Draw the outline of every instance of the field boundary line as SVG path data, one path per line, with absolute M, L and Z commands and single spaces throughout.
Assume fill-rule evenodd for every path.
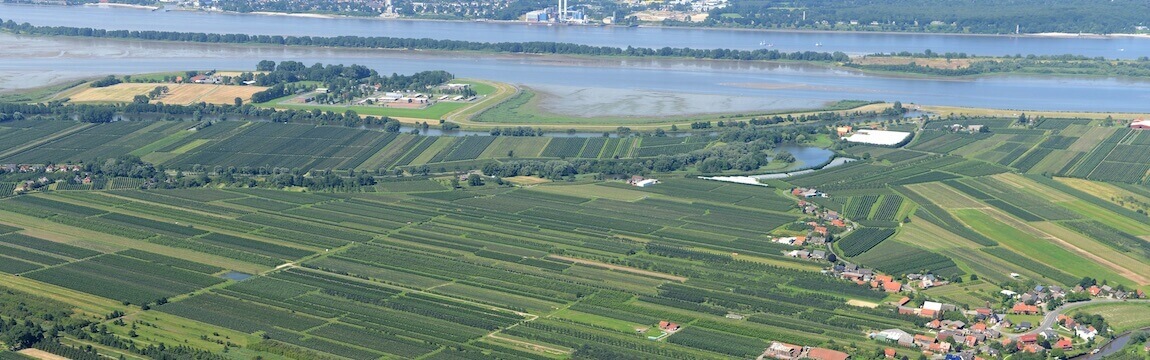
M 603 263 L 590 260 L 554 255 L 547 255 L 546 257 L 575 263 L 588 266 L 620 271 L 634 274 L 647 276 L 681 282 L 685 282 L 688 278 L 683 277 L 633 268 Z
M 547 353 L 560 354 L 571 354 L 571 352 L 564 350 L 542 345 L 530 342 L 498 336 L 498 333 L 492 333 L 487 335 L 488 337 L 499 340 L 510 342 L 515 344 L 524 346 L 536 351 L 542 351 Z

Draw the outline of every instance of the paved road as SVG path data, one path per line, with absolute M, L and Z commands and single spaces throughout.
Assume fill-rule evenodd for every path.
M 1017 334 L 1007 335 L 1010 339 L 1016 339 L 1024 335 L 1036 334 L 1044 330 L 1050 329 L 1056 322 L 1058 315 L 1068 310 L 1085 306 L 1092 305 L 1110 303 L 1132 302 L 1137 303 L 1150 303 L 1150 299 L 1131 299 L 1125 300 L 1102 298 L 1089 301 L 1070 303 L 1060 306 L 1052 311 L 1047 312 L 1040 325 L 1033 328 L 1029 331 Z

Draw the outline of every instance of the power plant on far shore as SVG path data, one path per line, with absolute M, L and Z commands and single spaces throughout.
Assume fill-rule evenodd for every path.
M 586 22 L 585 14 L 579 10 L 569 10 L 568 5 L 568 0 L 557 0 L 557 6 L 553 8 L 549 7 L 545 9 L 528 12 L 525 17 L 525 21 L 529 23 L 546 23 L 551 24 L 555 23 L 566 24 L 582 24 Z

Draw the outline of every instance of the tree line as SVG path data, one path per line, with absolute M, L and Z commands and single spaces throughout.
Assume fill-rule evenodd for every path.
M 554 42 L 485 42 L 385 37 L 343 36 L 327 37 L 263 35 L 196 33 L 190 32 L 113 30 L 59 26 L 35 26 L 28 23 L 18 24 L 11 20 L 0 23 L 0 29 L 14 34 L 173 41 L 201 43 L 228 43 L 385 49 L 408 49 L 510 53 L 644 57 L 670 57 L 733 60 L 782 60 L 838 62 L 849 62 L 849 56 L 842 52 L 817 52 L 809 51 L 787 52 L 766 49 L 748 50 L 675 48 L 665 47 L 657 49 L 651 48 L 596 46 Z
M 238 120 L 269 121 L 287 123 L 300 123 L 354 127 L 379 127 L 388 132 L 397 132 L 401 129 L 398 121 L 387 117 L 361 116 L 351 110 L 340 113 L 316 109 L 308 110 L 287 109 L 283 110 L 257 107 L 250 104 L 236 105 L 223 105 L 200 103 L 188 105 L 179 105 L 135 102 L 123 104 L 73 104 L 62 101 L 55 101 L 48 103 L 30 104 L 8 103 L 0 103 L 0 122 L 30 119 L 77 121 L 91 123 L 106 123 L 119 120 L 138 119 L 157 119 L 203 121 L 207 119 L 225 120 L 230 118 Z
M 1000 34 L 1058 32 L 1069 33 L 1135 33 L 1138 26 L 1147 25 L 1144 14 L 1150 13 L 1150 3 L 1138 0 L 1121 0 L 1092 2 L 1072 0 L 1020 1 L 973 0 L 938 1 L 926 0 L 807 0 L 800 5 L 788 2 L 772 3 L 759 0 L 731 0 L 728 7 L 712 9 L 707 19 L 697 26 L 726 27 L 918 32 Z

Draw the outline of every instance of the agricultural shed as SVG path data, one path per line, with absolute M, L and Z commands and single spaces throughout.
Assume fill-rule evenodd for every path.
M 877 130 L 860 130 L 845 139 L 850 142 L 863 143 L 869 144 L 891 146 L 896 145 L 905 140 L 911 134 L 907 132 Z

